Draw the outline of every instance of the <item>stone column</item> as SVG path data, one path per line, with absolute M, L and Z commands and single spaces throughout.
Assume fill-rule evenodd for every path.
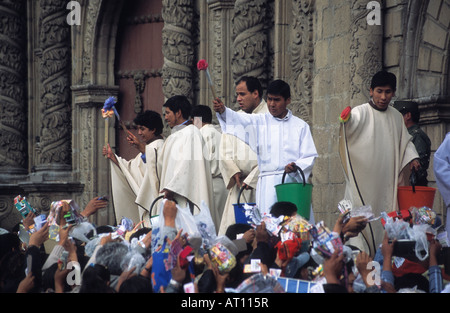
M 268 47 L 267 32 L 265 23 L 267 18 L 266 13 L 268 4 L 266 0 L 239 0 L 235 1 L 234 14 L 232 21 L 233 31 L 233 41 L 231 61 L 232 74 L 235 81 L 243 75 L 259 77 L 264 89 L 266 89 L 268 77 L 267 73 L 268 55 Z
M 27 67 L 26 48 L 27 44 L 26 31 L 27 31 L 25 1 L 21 0 L 12 2 L 3 0 L 0 4 L 0 183 L 4 175 L 11 176 L 9 175 L 25 174 L 28 172 L 27 121 L 26 93 Z
M 38 156 L 36 168 L 36 172 L 53 180 L 67 176 L 71 169 L 71 140 L 72 136 L 70 84 L 71 78 L 71 46 L 70 27 L 66 21 L 68 12 L 66 8 L 67 1 L 41 0 L 40 4 L 39 47 L 42 52 L 40 63 L 40 79 L 41 83 L 40 90 L 41 122 L 40 139 L 37 145 Z
M 14 206 L 14 197 L 24 191 L 15 183 L 21 179 L 25 178 L 28 173 L 28 154 L 27 127 L 28 117 L 26 88 L 27 76 L 27 62 L 26 51 L 27 43 L 26 4 L 25 0 L 0 2 L 0 227 L 10 230 L 22 218 Z
M 110 195 L 110 182 L 109 171 L 110 161 L 102 155 L 102 149 L 105 144 L 105 122 L 100 111 L 106 99 L 111 96 L 118 96 L 119 86 L 107 86 L 79 85 L 77 86 L 72 86 L 74 109 L 73 120 L 75 132 L 74 133 L 74 149 L 73 160 L 74 166 L 77 170 L 74 174 L 75 179 L 84 184 L 84 191 L 78 203 L 83 208 L 92 198 L 103 195 Z M 92 217 L 94 223 L 98 225 L 112 225 L 116 222 L 113 214 L 108 214 L 108 210 L 100 210 L 96 215 Z M 115 146 L 115 119 L 110 118 L 108 125 L 108 141 L 111 146 Z
M 204 39 L 200 41 L 200 58 L 206 57 L 209 64 L 209 68 L 211 76 L 217 96 L 221 98 L 224 103 L 229 104 L 235 91 L 232 74 L 230 70 L 231 66 L 230 53 L 231 53 L 230 44 L 232 40 L 232 26 L 230 22 L 233 16 L 234 0 L 207 0 L 208 7 L 207 8 L 210 12 L 206 21 L 200 23 L 200 38 Z M 200 103 L 212 106 L 212 101 L 213 97 L 207 80 L 206 75 L 199 73 L 200 87 L 199 97 Z M 216 114 L 213 114 L 214 119 Z
M 163 0 L 163 6 L 162 15 L 164 22 L 164 26 L 162 32 L 162 36 L 164 63 L 162 71 L 163 83 L 163 92 L 166 98 L 176 95 L 184 95 L 188 97 L 192 103 L 193 97 L 193 76 L 192 72 L 195 67 L 195 62 L 194 43 L 192 35 L 193 30 L 194 16 L 193 0 Z
M 372 12 L 375 13 L 376 8 L 367 9 L 367 1 L 359 0 L 353 0 L 351 5 L 350 52 L 350 72 L 351 90 L 350 105 L 355 106 L 367 102 L 369 98 L 369 91 L 371 79 L 376 73 L 382 69 L 383 43 L 383 25 L 369 25 L 367 16 Z

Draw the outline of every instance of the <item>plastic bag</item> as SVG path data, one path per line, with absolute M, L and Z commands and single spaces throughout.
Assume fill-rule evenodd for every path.
M 183 229 L 183 234 L 187 233 L 189 237 L 201 237 L 200 233 L 197 228 L 196 222 L 194 217 L 190 210 L 189 206 L 183 208 L 177 204 L 177 212 L 175 220 L 175 225 L 177 230 Z M 154 227 L 160 229 L 164 227 L 165 221 L 164 214 L 160 214 L 158 221 L 158 224 Z M 162 200 L 160 206 L 160 212 L 163 212 L 164 206 L 167 200 L 166 198 Z
M 211 216 L 210 211 L 205 202 L 202 200 L 200 207 L 200 212 L 196 215 L 194 217 L 197 227 L 198 231 L 202 238 L 202 246 L 205 250 L 209 250 L 213 244 L 216 239 L 217 235 L 214 223 Z
M 135 268 L 134 273 L 139 274 L 143 266 L 145 265 L 146 261 L 144 257 L 139 253 L 132 251 L 134 250 L 128 252 L 125 256 L 122 261 L 121 268 L 122 266 L 123 271 L 127 270 L 131 270 L 134 266 Z
M 431 227 L 427 224 L 422 224 L 424 225 L 413 225 L 413 227 L 409 229 L 408 233 L 411 240 L 415 241 L 415 252 L 416 256 L 419 260 L 424 261 L 429 255 L 429 245 L 427 237 L 427 232 L 429 232 L 430 228 Z
M 409 239 L 408 230 L 410 228 L 410 224 L 409 223 L 404 221 L 405 220 L 398 219 L 394 221 L 392 217 L 388 216 L 386 212 L 382 212 L 381 215 L 384 220 L 385 220 L 385 224 L 384 227 L 387 233 L 389 239 L 393 240 L 396 239 L 398 240 L 403 239 Z
M 352 209 L 350 213 L 351 217 L 357 217 L 362 216 L 366 218 L 370 221 L 372 221 L 376 220 L 373 213 L 372 208 L 370 205 L 366 205 L 368 206 L 363 206 L 355 208 Z
M 91 230 L 95 235 L 96 233 L 96 229 L 91 223 L 87 222 L 83 222 L 73 227 L 70 232 L 70 236 L 86 243 L 90 241 L 90 239 L 86 236 Z

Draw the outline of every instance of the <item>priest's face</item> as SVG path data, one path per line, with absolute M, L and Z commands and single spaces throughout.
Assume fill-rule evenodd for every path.
M 167 123 L 168 124 L 170 128 L 172 128 L 177 125 L 177 118 L 174 112 L 172 111 L 167 107 L 165 107 L 164 118 Z
M 147 127 L 146 126 L 138 125 L 137 128 L 138 129 L 138 133 L 146 144 L 150 143 L 155 137 L 155 133 L 156 129 L 151 130 Z
M 370 88 L 370 95 L 376 107 L 381 110 L 385 110 L 389 105 L 392 99 L 395 95 L 395 91 L 389 86 L 384 86 L 382 87 L 375 87 L 374 89 Z
M 241 109 L 247 113 L 252 113 L 254 109 L 258 106 L 261 101 L 257 90 L 250 92 L 247 87 L 247 85 L 245 81 L 241 81 L 236 87 L 237 102 L 238 102 Z
M 276 95 L 268 94 L 267 97 L 267 104 L 270 114 L 278 118 L 283 118 L 287 115 L 288 111 L 287 109 L 287 105 L 290 104 L 291 100 L 290 98 L 286 99 L 282 96 L 280 95 Z

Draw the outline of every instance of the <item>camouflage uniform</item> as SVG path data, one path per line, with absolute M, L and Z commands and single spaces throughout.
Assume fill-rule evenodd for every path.
M 416 186 L 427 186 L 428 182 L 427 177 L 427 172 L 429 165 L 430 158 L 431 152 L 431 142 L 427 134 L 421 129 L 419 125 L 416 124 L 408 128 L 409 134 L 413 137 L 412 141 L 414 144 L 419 155 L 419 161 L 421 166 L 416 175 Z

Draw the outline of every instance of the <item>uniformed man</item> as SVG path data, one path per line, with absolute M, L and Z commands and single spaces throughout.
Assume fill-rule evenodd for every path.
M 429 166 L 430 157 L 431 153 L 431 141 L 426 133 L 419 127 L 420 113 L 417 102 L 411 101 L 395 101 L 394 106 L 403 116 L 404 121 L 409 133 L 413 137 L 412 141 L 414 144 L 419 155 L 421 168 L 416 172 L 416 180 L 415 185 L 420 186 L 428 186 L 427 174 L 427 170 Z

